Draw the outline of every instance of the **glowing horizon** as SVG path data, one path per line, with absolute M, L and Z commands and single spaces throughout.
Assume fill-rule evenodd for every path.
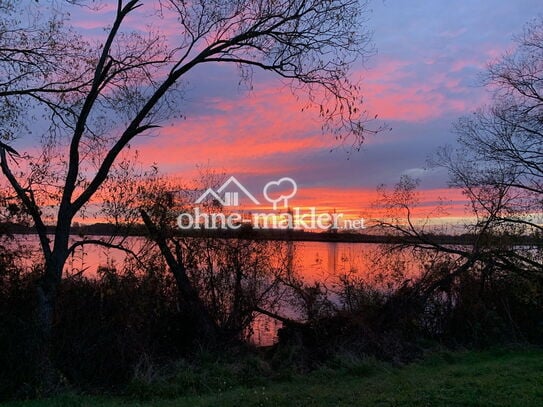
M 187 118 L 172 120 L 152 135 L 138 137 L 134 144 L 144 168 L 156 164 L 165 176 L 190 181 L 198 177 L 197 165 L 203 165 L 229 177 L 234 175 L 252 190 L 258 191 L 265 182 L 287 176 L 295 179 L 300 188 L 293 203 L 302 208 L 315 207 L 324 212 L 340 211 L 349 215 L 369 218 L 377 213 L 371 204 L 377 199 L 376 186 L 383 184 L 392 187 L 404 174 L 420 178 L 421 212 L 433 213 L 442 197 L 448 202 L 449 213 L 433 216 L 445 219 L 461 219 L 467 215 L 464 200 L 459 191 L 447 189 L 447 175 L 444 171 L 425 169 L 425 160 L 439 145 L 455 143 L 451 125 L 458 117 L 468 114 L 488 101 L 488 94 L 480 85 L 479 77 L 488 62 L 506 52 L 513 44 L 513 35 L 521 32 L 524 26 L 543 6 L 539 1 L 498 2 L 487 0 L 474 3 L 466 0 L 450 4 L 418 0 L 412 2 L 372 1 L 367 28 L 372 30 L 377 54 L 353 66 L 353 81 L 360 79 L 364 95 L 364 105 L 370 117 L 378 116 L 374 125 L 393 129 L 366 139 L 360 152 L 351 149 L 351 140 L 337 142 L 332 135 L 322 133 L 318 115 L 311 111 L 303 111 L 304 95 L 293 95 L 283 82 L 273 76 L 256 70 L 250 84 L 241 82 L 237 68 L 227 64 L 205 66 L 186 77 L 185 96 L 179 106 L 179 114 Z M 90 18 L 75 12 L 70 21 L 89 39 L 99 41 L 104 34 L 101 28 L 111 23 L 113 7 L 105 5 Z M 35 149 L 36 141 L 22 138 L 13 144 L 19 152 Z M 164 33 L 174 35 L 173 22 L 164 20 Z M 129 26 L 139 28 L 141 22 L 133 18 Z

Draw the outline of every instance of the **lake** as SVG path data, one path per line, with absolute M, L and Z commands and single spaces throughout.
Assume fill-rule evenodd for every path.
M 383 266 L 379 263 L 383 260 L 382 245 L 366 243 L 318 242 L 287 242 L 288 260 L 295 272 L 308 284 L 320 281 L 331 287 L 338 281 L 339 276 L 346 275 L 367 280 L 373 284 L 384 279 L 378 274 L 383 272 Z M 66 272 L 71 273 L 83 272 L 87 276 L 94 276 L 99 266 L 121 267 L 127 255 L 122 251 L 91 245 L 78 249 L 69 258 L 66 265 Z M 281 323 L 268 317 L 259 315 L 254 323 L 252 341 L 260 345 L 268 345 L 274 342 Z M 17 240 L 30 248 L 38 249 L 38 241 L 36 236 L 30 235 L 18 235 Z M 126 242 L 137 250 L 143 244 L 144 238 L 132 237 Z M 405 271 L 406 264 L 413 263 L 405 259 L 398 259 Z M 282 310 L 290 317 L 295 317 L 291 310 Z

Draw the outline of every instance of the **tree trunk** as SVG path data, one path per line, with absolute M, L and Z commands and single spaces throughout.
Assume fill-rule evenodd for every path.
M 61 377 L 60 372 L 56 369 L 52 353 L 52 343 L 54 319 L 58 288 L 60 284 L 64 262 L 58 253 L 53 252 L 50 258 L 46 260 L 44 275 L 38 283 L 36 292 L 37 292 L 35 316 L 35 324 L 36 334 L 34 339 L 36 368 L 36 382 L 38 386 L 38 390 L 43 394 L 50 394 L 58 390 L 61 383 Z
M 217 342 L 219 332 L 219 328 L 217 324 L 211 316 L 203 303 L 188 276 L 182 258 L 176 258 L 173 254 L 164 235 L 152 221 L 147 213 L 141 209 L 141 216 L 150 234 L 150 238 L 157 244 L 167 264 L 174 276 L 178 290 L 179 300 L 181 306 L 188 314 L 195 323 L 197 332 L 194 332 L 199 340 L 204 341 L 210 344 Z

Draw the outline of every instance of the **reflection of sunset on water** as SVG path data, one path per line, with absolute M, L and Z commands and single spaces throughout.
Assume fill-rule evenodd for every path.
M 340 274 L 355 274 L 361 277 L 369 275 L 379 245 L 375 244 L 345 243 L 337 242 L 290 242 L 288 246 L 287 261 L 292 264 L 291 268 L 302 276 L 308 283 L 324 279 L 329 279 Z M 70 272 L 82 270 L 86 270 L 86 276 L 92 276 L 100 266 L 115 266 L 121 269 L 127 254 L 115 249 L 109 249 L 90 245 L 85 251 L 79 249 L 70 257 L 66 270 Z M 130 244 L 136 252 L 143 242 L 142 238 L 130 238 Z
M 337 298 L 335 292 L 342 277 L 364 281 L 369 285 L 378 285 L 386 288 L 395 281 L 394 273 L 399 271 L 405 273 L 416 268 L 413 262 L 408 269 L 403 269 L 408 262 L 394 263 L 392 261 L 382 262 L 382 246 L 377 244 L 332 242 L 286 242 L 284 256 L 276 259 L 278 268 L 286 265 L 289 271 L 302 278 L 303 282 L 309 286 L 318 282 L 325 285 L 330 299 L 342 307 Z M 72 275 L 80 273 L 89 278 L 95 277 L 98 269 L 102 267 L 113 268 L 122 273 L 124 263 L 127 258 L 127 254 L 118 250 L 89 246 L 84 251 L 78 250 L 69 258 L 65 270 L 66 275 Z M 251 341 L 260 346 L 272 345 L 277 338 L 277 332 L 282 326 L 281 322 L 258 313 L 252 327 Z M 133 237 L 126 242 L 136 253 L 144 243 L 143 238 Z M 300 317 L 287 306 L 278 310 L 279 314 L 295 319 Z M 29 243 L 35 243 L 31 239 L 27 239 Z
M 194 405 L 329 405 L 388 404 L 471 405 L 540 405 L 533 383 L 538 382 L 543 338 L 543 5 L 542 0 L 488 1 L 251 0 L 0 1 L 0 322 L 0 393 L 0 401 L 84 405 Z

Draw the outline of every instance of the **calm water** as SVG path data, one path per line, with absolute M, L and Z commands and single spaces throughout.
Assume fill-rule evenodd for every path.
M 289 261 L 296 272 L 305 282 L 310 284 L 316 281 L 321 281 L 332 287 L 340 275 L 347 275 L 375 281 L 375 270 L 380 269 L 377 265 L 381 257 L 379 250 L 379 245 L 358 243 L 318 242 L 293 242 L 289 250 L 292 249 Z M 125 260 L 127 254 L 118 250 L 89 245 L 79 249 L 68 260 L 66 267 L 68 273 L 83 272 L 87 275 L 92 276 L 100 266 L 116 266 L 120 268 Z M 254 325 L 253 341 L 261 345 L 267 345 L 273 343 L 281 324 L 269 317 L 259 316 Z M 19 241 L 24 243 L 29 248 L 38 248 L 38 242 L 36 236 L 19 236 Z M 129 244 L 137 249 L 143 241 L 141 238 L 130 238 Z M 285 310 L 288 315 L 290 310 Z
M 317 280 L 325 280 L 340 273 L 355 273 L 363 275 L 371 270 L 377 254 L 379 245 L 363 243 L 314 242 L 293 242 L 294 250 L 290 260 L 296 270 L 309 282 Z M 121 251 L 93 245 L 88 245 L 83 248 L 78 248 L 73 255 L 69 257 L 66 266 L 66 270 L 71 272 L 84 270 L 87 275 L 93 275 L 100 266 L 122 266 L 127 254 Z M 22 235 L 16 238 L 28 248 L 38 249 L 38 242 L 36 236 Z M 128 239 L 128 243 L 137 251 L 141 237 Z

